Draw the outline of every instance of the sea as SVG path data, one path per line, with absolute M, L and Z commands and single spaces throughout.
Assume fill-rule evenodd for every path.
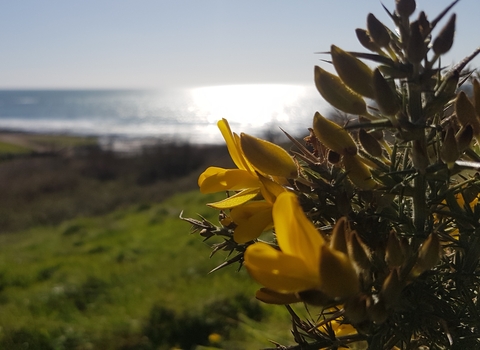
M 244 132 L 260 137 L 282 134 L 280 128 L 295 136 L 307 135 L 315 111 L 321 111 L 327 108 L 314 86 L 267 84 L 255 84 L 253 85 L 235 85 L 213 86 L 183 89 L 139 90 L 0 90 L 0 130 L 5 131 L 97 136 L 102 143 L 127 148 L 154 142 L 204 144 L 218 144 L 224 142 L 216 124 L 222 117 L 228 120 L 234 133 Z

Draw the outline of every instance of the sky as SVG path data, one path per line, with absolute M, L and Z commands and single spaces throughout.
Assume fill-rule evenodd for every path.
M 356 40 L 355 28 L 366 28 L 366 15 L 370 12 L 391 28 L 391 22 L 378 0 L 150 0 L 0 0 L 0 88 L 43 89 L 108 88 L 176 88 L 240 84 L 313 84 L 313 65 L 325 65 L 320 59 L 328 59 L 328 55 L 319 55 L 314 52 L 328 51 L 332 43 L 346 50 L 365 51 Z M 454 8 L 457 18 L 456 40 L 451 53 L 441 61 L 447 65 L 462 59 L 480 45 L 480 0 L 461 0 Z M 451 0 L 417 0 L 417 8 L 425 10 L 429 19 L 436 17 Z M 394 0 L 383 0 L 384 5 L 393 11 Z M 472 66 L 480 67 L 480 59 L 476 58 Z

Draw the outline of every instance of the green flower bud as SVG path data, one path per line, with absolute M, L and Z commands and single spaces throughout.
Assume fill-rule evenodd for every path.
M 390 36 L 388 31 L 384 25 L 371 13 L 367 17 L 367 28 L 369 32 L 370 36 L 375 43 L 381 47 L 387 47 L 390 41 Z
M 336 71 L 345 84 L 354 91 L 363 96 L 370 98 L 374 98 L 372 85 L 371 84 L 373 72 L 367 65 L 354 56 L 332 44 L 331 51 L 332 61 Z
M 392 89 L 389 84 L 382 75 L 378 69 L 375 69 L 373 76 L 373 87 L 374 91 L 375 99 L 381 112 L 386 116 L 394 116 L 400 109 L 400 105 L 396 93 Z
M 416 8 L 416 5 L 415 0 L 396 0 L 396 11 L 399 16 L 407 18 L 412 15 Z
M 433 43 L 433 50 L 435 54 L 440 55 L 444 54 L 450 50 L 453 44 L 454 39 L 456 15 L 453 14 L 447 23 L 442 29 Z
M 362 97 L 347 87 L 340 78 L 328 72 L 317 66 L 315 66 L 315 82 L 317 89 L 324 99 L 334 107 L 348 114 L 363 115 L 367 113 L 366 104 Z

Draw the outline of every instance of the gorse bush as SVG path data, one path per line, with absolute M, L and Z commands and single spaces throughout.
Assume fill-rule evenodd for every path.
M 452 68 L 443 68 L 441 58 L 453 45 L 456 16 L 450 12 L 456 1 L 431 20 L 421 11 L 416 19 L 411 18 L 416 9 L 415 0 L 397 0 L 393 12 L 384 7 L 396 28 L 391 30 L 370 13 L 367 17 L 367 29 L 356 29 L 357 40 L 370 52 L 348 52 L 332 44 L 329 54 L 336 75 L 315 66 L 314 79 L 317 90 L 330 105 L 349 116 L 346 125 L 339 125 L 316 112 L 304 143 L 290 137 L 294 149 L 289 153 L 273 143 L 245 134 L 233 134 L 226 119 L 217 122 L 237 169 L 209 167 L 200 176 L 198 181 L 201 193 L 227 192 L 227 199 L 207 205 L 219 210 L 219 226 L 204 219 L 185 219 L 193 225 L 193 231 L 206 239 L 216 236 L 223 238 L 222 242 L 212 245 L 213 253 L 222 250 L 231 252 L 228 259 L 215 270 L 238 262 L 262 287 L 256 294 L 257 299 L 266 303 L 286 305 L 291 314 L 294 345 L 276 346 L 282 349 L 334 349 L 343 347 L 377 349 L 471 349 L 480 347 L 480 304 L 478 297 L 480 282 L 480 195 L 480 84 L 466 68 L 480 49 Z M 473 96 L 468 96 L 460 87 L 469 84 L 473 85 Z M 435 37 L 431 32 L 443 23 Z M 293 304 L 305 305 L 306 313 Z

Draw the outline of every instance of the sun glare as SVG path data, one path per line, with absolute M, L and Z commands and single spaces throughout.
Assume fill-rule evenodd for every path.
M 192 97 L 195 108 L 198 115 L 202 115 L 210 123 L 215 123 L 220 119 L 224 118 L 228 119 L 231 124 L 238 124 L 251 127 L 259 127 L 271 123 L 279 122 L 283 125 L 292 118 L 291 110 L 299 107 L 299 103 L 307 94 L 308 88 L 304 86 L 294 85 L 262 84 L 254 85 L 229 85 L 205 87 L 192 89 Z

